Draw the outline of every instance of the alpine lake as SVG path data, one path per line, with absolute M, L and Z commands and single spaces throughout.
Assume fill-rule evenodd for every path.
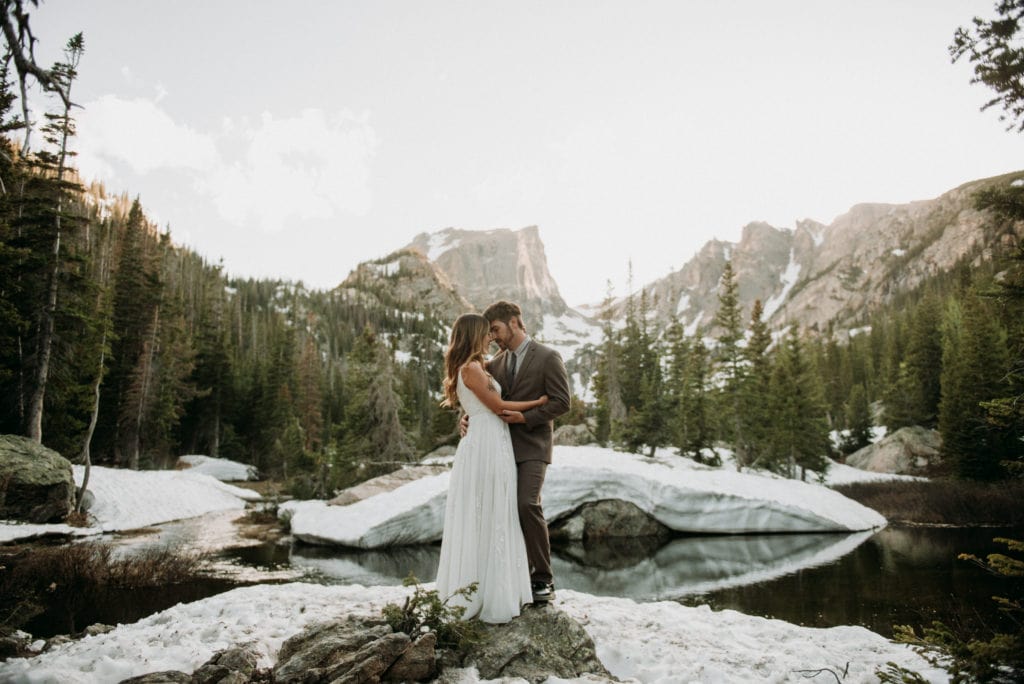
M 1024 528 L 893 526 L 859 533 L 679 536 L 661 544 L 635 538 L 597 543 L 553 543 L 553 566 L 557 591 L 568 590 L 647 601 L 675 601 L 688 606 L 706 605 L 813 627 L 859 625 L 891 638 L 894 625 L 930 626 L 936 619 L 981 639 L 1008 626 L 992 596 L 1021 596 L 1021 580 L 995 576 L 959 555 L 967 552 L 981 558 L 1007 549 L 995 537 L 1024 538 Z M 49 613 L 38 617 L 27 629 L 42 638 L 62 632 L 71 617 L 75 625 L 128 623 L 178 603 L 192 601 L 236 587 L 258 583 L 300 581 L 333 584 L 398 585 L 412 574 L 420 584 L 434 581 L 440 543 L 369 550 L 308 545 L 279 534 L 257 535 L 244 531 L 245 512 L 235 510 L 161 525 L 138 533 L 105 537 L 118 554 L 132 555 L 156 547 L 168 546 L 205 554 L 207 570 L 202 580 L 152 590 L 127 591 L 102 606 L 84 606 L 82 614 L 71 616 Z

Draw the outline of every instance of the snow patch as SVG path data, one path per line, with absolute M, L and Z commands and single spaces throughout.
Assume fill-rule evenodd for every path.
M 179 457 L 179 464 L 183 463 L 188 467 L 180 468 L 194 474 L 202 474 L 212 476 L 218 480 L 227 482 L 234 481 L 254 481 L 259 479 L 257 467 L 226 459 L 202 455 L 184 455 Z
M 690 306 L 691 298 L 689 293 L 683 293 L 680 297 L 676 309 L 676 314 L 679 315 L 688 310 Z
M 793 286 L 797 281 L 802 267 L 796 262 L 795 255 L 795 250 L 791 249 L 789 261 L 786 268 L 780 277 L 780 281 L 783 287 L 779 294 L 771 298 L 765 303 L 763 313 L 763 319 L 768 320 L 778 309 L 782 305 Z

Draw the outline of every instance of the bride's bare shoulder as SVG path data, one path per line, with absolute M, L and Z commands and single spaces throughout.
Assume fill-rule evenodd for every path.
M 487 374 L 481 363 L 478 361 L 469 361 L 458 370 L 464 381 L 474 378 L 485 377 Z

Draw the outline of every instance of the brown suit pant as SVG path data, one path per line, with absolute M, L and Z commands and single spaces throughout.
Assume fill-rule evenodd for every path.
M 541 490 L 545 477 L 547 465 L 543 460 L 529 460 L 517 463 L 517 500 L 520 523 L 524 537 L 532 581 L 549 583 L 553 581 L 549 535 L 541 503 Z

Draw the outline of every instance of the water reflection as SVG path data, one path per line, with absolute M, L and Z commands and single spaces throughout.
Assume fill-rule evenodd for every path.
M 993 537 L 1021 538 L 1023 530 L 983 528 L 889 528 L 881 530 L 854 551 L 827 564 L 805 568 L 767 581 L 727 587 L 684 599 L 685 604 L 708 604 L 717 609 L 732 608 L 748 614 L 774 617 L 803 625 L 823 627 L 845 624 L 863 625 L 885 636 L 892 636 L 893 624 L 909 624 L 919 629 L 937 619 L 972 634 L 1007 628 L 1006 616 L 1000 613 L 991 597 L 1020 595 L 1020 581 L 990 574 L 972 564 L 958 559 L 958 554 L 967 552 L 982 557 L 1006 548 L 992 542 Z
M 690 537 L 672 540 L 651 554 L 640 555 L 615 553 L 619 545 L 569 546 L 553 556 L 553 569 L 559 585 L 591 594 L 625 597 L 641 600 L 669 599 L 721 588 L 761 582 L 806 568 L 830 563 L 850 552 L 871 536 L 871 531 L 846 535 L 828 534 L 790 534 Z M 616 562 L 609 563 L 609 554 Z M 634 550 L 626 546 L 626 553 Z
M 355 550 L 316 546 L 294 545 L 290 559 L 292 565 L 314 573 L 333 583 L 346 584 L 359 584 L 367 586 L 382 585 L 400 585 L 411 572 L 421 583 L 435 581 L 440 549 L 439 545 L 424 545 L 397 547 L 383 550 Z
M 645 600 L 672 598 L 719 588 L 760 582 L 805 568 L 831 562 L 849 552 L 871 536 L 870 531 L 847 535 L 825 534 L 759 535 L 690 537 L 675 539 L 660 547 L 654 542 L 641 539 L 628 539 L 597 544 L 572 544 L 554 548 L 552 562 L 558 586 L 592 594 L 617 596 Z M 311 571 L 332 582 L 371 585 L 398 585 L 411 571 L 422 583 L 435 580 L 439 554 L 439 545 L 423 545 L 371 551 L 338 549 L 295 545 L 290 558 L 292 566 Z

